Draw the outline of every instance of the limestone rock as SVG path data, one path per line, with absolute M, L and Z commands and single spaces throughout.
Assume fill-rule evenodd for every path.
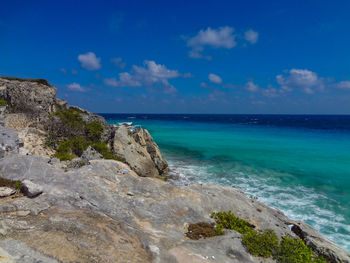
M 21 190 L 26 196 L 31 197 L 35 197 L 39 195 L 43 192 L 43 187 L 30 181 L 26 179 L 21 182 Z
M 155 177 L 165 177 L 168 170 L 168 166 L 161 154 L 158 147 L 150 135 L 147 130 L 139 129 L 130 136 L 125 127 L 118 128 L 107 123 L 103 117 L 75 106 L 68 106 L 67 102 L 56 98 L 57 90 L 45 81 L 15 80 L 9 80 L 4 78 L 0 78 L 0 98 L 4 99 L 8 102 L 7 113 L 0 118 L 0 122 L 4 118 L 5 126 L 10 127 L 18 131 L 19 138 L 23 140 L 23 145 L 26 150 L 22 150 L 20 154 L 25 154 L 38 155 L 46 157 L 50 157 L 54 155 L 54 150 L 46 145 L 49 137 L 53 137 L 57 140 L 62 140 L 68 137 L 84 136 L 85 132 L 83 128 L 74 131 L 68 126 L 57 116 L 48 116 L 58 110 L 65 110 L 70 108 L 78 110 L 84 122 L 89 123 L 94 122 L 98 122 L 104 127 L 101 138 L 119 158 L 129 164 L 133 170 L 137 172 L 140 176 Z M 10 150 L 0 147 L 0 158 L 9 154 L 18 153 L 17 145 L 14 150 Z M 6 132 L 7 135 L 11 134 Z
M 210 185 L 195 185 L 179 187 L 157 179 L 137 176 L 126 164 L 112 160 L 91 160 L 89 165 L 65 172 L 61 168 L 48 164 L 48 159 L 36 156 L 12 156 L 0 159 L 0 171 L 5 178 L 15 180 L 29 180 L 36 184 L 40 184 L 45 190 L 45 194 L 33 199 L 23 198 L 0 204 L 0 216 L 6 217 L 0 230 L 4 235 L 0 239 L 6 241 L 14 240 L 31 248 L 43 255 L 61 262 L 89 262 L 93 257 L 95 262 L 242 262 L 276 262 L 272 259 L 267 259 L 251 256 L 241 242 L 241 235 L 234 231 L 229 231 L 223 236 L 198 240 L 189 240 L 185 235 L 188 223 L 207 222 L 214 222 L 209 213 L 232 210 L 237 216 L 247 220 L 258 229 L 271 228 L 279 235 L 297 236 L 288 226 L 296 223 L 285 216 L 281 211 L 267 206 L 254 199 L 247 197 L 242 191 L 229 187 Z M 303 222 L 301 226 L 304 236 L 314 240 L 315 250 L 340 261 L 333 260 L 330 262 L 349 262 L 350 255 Z M 17 216 L 17 211 L 30 211 L 29 215 L 22 217 Z M 24 254 L 27 250 L 20 246 L 15 253 Z M 12 252 L 0 241 L 0 246 L 13 256 Z
M 159 173 L 161 174 L 166 172 L 168 168 L 168 164 L 167 163 L 161 154 L 157 144 L 156 144 L 147 129 L 138 129 L 133 135 L 134 138 L 136 142 L 138 142 L 141 146 L 146 147 L 147 151 L 151 157 Z
M 149 135 L 149 133 L 141 128 L 133 134 L 125 126 L 121 126 L 115 131 L 114 144 L 114 150 L 119 158 L 123 160 L 139 175 L 145 177 L 155 177 L 164 176 L 167 170 L 167 164 L 165 160 L 161 156 L 159 150 L 157 146 Z
M 101 154 L 96 151 L 95 149 L 90 146 L 83 152 L 83 153 L 81 157 L 83 161 L 87 163 L 91 160 L 101 159 L 103 158 Z
M 18 136 L 17 132 L 12 129 L 5 127 L 0 125 L 0 157 L 5 157 L 6 155 L 17 154 L 19 151 L 20 142 Z
M 0 97 L 4 98 L 8 103 L 9 111 L 27 113 L 35 116 L 35 117 L 40 119 L 42 114 L 47 115 L 53 111 L 53 106 L 56 102 L 56 98 L 57 90 L 55 87 L 41 84 L 37 82 L 26 81 L 10 80 L 0 78 Z
M 47 135 L 45 131 L 35 128 L 26 128 L 22 130 L 18 133 L 18 137 L 23 141 L 24 148 L 28 151 L 28 154 L 35 155 L 43 156 L 46 157 L 50 157 L 54 155 L 55 151 L 51 148 L 46 145 L 47 137 Z
M 10 114 L 6 114 L 5 120 L 4 121 L 4 125 L 17 131 L 20 131 L 28 127 L 33 124 L 33 120 L 27 115 L 23 113 L 14 113 Z
M 17 192 L 15 191 L 17 190 L 8 187 L 0 187 L 0 197 L 7 197 Z
M 68 162 L 67 166 L 68 168 L 72 168 L 76 169 L 81 167 L 87 164 L 87 163 L 84 159 L 77 157 L 79 158 L 74 158 L 74 159 Z

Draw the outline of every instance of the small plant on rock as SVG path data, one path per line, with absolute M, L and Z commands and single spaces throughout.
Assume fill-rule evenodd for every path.
M 313 250 L 305 245 L 305 243 L 299 238 L 292 238 L 284 236 L 282 239 L 278 253 L 278 256 L 276 257 L 279 262 L 286 263 L 304 263 L 315 262 L 319 263 L 326 262 L 323 258 L 324 257 L 319 257 L 315 259 L 313 259 Z
M 104 159 L 111 159 L 115 160 L 116 158 L 115 154 L 113 153 L 106 143 L 99 141 L 100 142 L 95 142 L 91 144 L 92 147 L 102 155 Z
M 219 212 L 215 213 L 214 211 L 211 215 L 216 220 L 217 224 L 219 224 L 223 226 L 223 228 L 234 230 L 242 234 L 249 232 L 253 230 L 254 226 L 247 221 L 243 219 L 236 217 L 233 212 L 229 211 L 227 212 Z
M 0 106 L 6 106 L 7 105 L 7 101 L 3 99 L 0 99 Z
M 243 243 L 247 248 L 250 253 L 254 255 L 259 256 L 266 258 L 270 257 L 274 255 L 278 249 L 278 247 L 279 243 L 278 238 L 274 231 L 270 229 L 267 229 L 260 233 L 254 230 L 247 232 L 243 235 L 242 241 Z
M 93 122 L 86 124 L 86 128 L 87 134 L 88 139 L 92 141 L 97 141 L 101 139 L 101 136 L 104 130 L 104 128 L 101 123 L 100 123 L 96 121 L 94 122 Z
M 224 234 L 222 226 L 215 226 L 215 223 L 198 222 L 200 223 L 190 224 L 189 223 L 188 231 L 185 235 L 191 239 L 197 240 L 202 238 L 206 238 L 215 236 L 222 235 Z

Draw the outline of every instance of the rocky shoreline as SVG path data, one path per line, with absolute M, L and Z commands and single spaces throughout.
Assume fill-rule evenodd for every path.
M 7 102 L 0 109 L 0 176 L 5 180 L 21 183 L 16 192 L 0 199 L 0 254 L 2 262 L 277 262 L 272 258 L 264 258 L 251 255 L 242 243 L 242 234 L 232 230 L 225 230 L 225 235 L 196 240 L 189 239 L 186 234 L 189 225 L 200 222 L 215 223 L 214 219 L 210 216 L 212 212 L 229 211 L 252 224 L 256 230 L 271 229 L 279 236 L 299 237 L 319 255 L 323 256 L 328 262 L 350 262 L 350 255 L 335 243 L 327 239 L 304 222 L 296 222 L 288 218 L 279 210 L 269 207 L 233 188 L 211 185 L 174 186 L 166 181 L 168 166 L 148 131 L 141 128 L 131 132 L 125 127 L 109 125 L 102 117 L 79 108 L 70 106 L 65 102 L 56 98 L 57 89 L 45 82 L 0 78 L 0 98 Z M 85 143 L 81 154 L 75 151 L 70 152 L 71 160 L 60 160 L 54 156 L 62 143 L 77 135 L 90 137 L 90 123 L 99 123 L 102 128 L 97 141 Z M 65 116 L 78 118 L 87 128 L 81 129 L 63 126 Z M 105 153 L 92 146 L 105 144 L 112 156 L 109 160 L 103 158 Z M 56 138 L 63 134 L 67 134 L 65 138 Z

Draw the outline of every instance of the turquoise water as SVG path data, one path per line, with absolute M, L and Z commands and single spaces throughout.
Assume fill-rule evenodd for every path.
M 150 115 L 109 115 L 105 116 L 110 123 L 117 123 L 121 121 L 131 121 L 148 129 L 160 148 L 168 162 L 176 179 L 173 183 L 180 184 L 189 184 L 199 182 L 233 186 L 240 188 L 248 194 L 257 197 L 260 201 L 280 209 L 288 216 L 296 220 L 302 220 L 310 224 L 326 236 L 350 251 L 350 129 L 334 124 L 334 129 L 325 129 L 315 122 L 309 127 L 305 124 L 292 123 L 287 125 L 290 121 L 274 124 L 264 120 L 259 123 L 259 118 L 252 118 L 250 122 L 226 121 L 224 116 L 222 121 L 209 121 L 204 118 L 200 119 L 185 115 L 181 117 L 165 116 L 161 118 Z M 320 121 L 323 126 L 327 119 Z

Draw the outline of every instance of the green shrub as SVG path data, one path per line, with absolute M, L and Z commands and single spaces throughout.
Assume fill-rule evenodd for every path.
M 99 141 L 100 142 L 95 142 L 91 144 L 92 147 L 102 155 L 104 159 L 111 159 L 115 160 L 116 159 L 115 155 L 110 149 L 107 145 L 106 143 Z
M 252 255 L 268 258 L 273 256 L 279 263 L 325 263 L 328 262 L 321 256 L 316 255 L 311 248 L 307 247 L 303 240 L 299 238 L 282 237 L 282 241 L 280 242 L 275 232 L 271 229 L 267 229 L 261 232 L 254 230 L 254 226 L 247 221 L 236 217 L 233 212 L 229 211 L 227 212 L 214 212 L 210 215 L 215 219 L 217 224 L 215 228 L 213 226 L 213 231 L 220 235 L 224 234 L 223 228 L 234 230 L 242 234 L 242 242 Z
M 120 156 L 118 156 L 117 155 L 116 160 L 120 162 L 126 163 L 126 159 Z
M 78 110 L 74 108 L 69 108 L 68 110 L 60 111 L 58 111 L 52 114 L 51 116 L 58 116 L 61 120 L 61 121 L 72 128 L 78 128 L 85 127 L 86 123 L 83 120 L 80 114 L 81 112 Z
M 254 255 L 259 256 L 266 258 L 270 257 L 274 255 L 278 249 L 278 247 L 279 243 L 278 238 L 274 231 L 270 229 L 267 229 L 260 233 L 254 230 L 249 231 L 244 234 L 242 240 L 243 243 L 247 248 L 250 253 Z
M 68 152 L 56 152 L 55 155 L 55 157 L 59 159 L 61 161 L 68 161 L 72 160 L 75 156 L 72 154 Z
M 223 226 L 223 228 L 234 230 L 242 234 L 249 232 L 253 230 L 254 226 L 252 225 L 247 221 L 239 218 L 235 216 L 233 212 L 230 211 L 226 212 L 222 212 L 214 213 L 214 212 L 210 215 L 216 220 L 217 224 L 219 224 Z
M 61 160 L 62 161 L 68 160 L 72 160 L 75 156 L 81 156 L 84 150 L 85 151 L 89 145 L 89 143 L 83 138 L 79 137 L 71 139 L 61 141 L 58 146 L 55 156 Z
M 100 123 L 96 121 L 94 122 L 93 122 L 86 124 L 86 131 L 88 139 L 92 141 L 96 141 L 100 140 L 102 134 L 104 130 L 104 128 L 101 123 Z
M 286 263 L 306 263 L 313 262 L 313 261 L 312 257 L 313 253 L 312 249 L 306 246 L 304 242 L 299 238 L 291 238 L 284 236 L 282 239 L 280 246 L 279 251 L 277 258 L 279 262 Z
M 327 263 L 327 262 L 324 258 L 323 256 L 319 256 L 317 257 L 312 261 L 315 263 Z
M 85 138 L 78 137 L 70 140 L 71 142 L 71 152 L 76 155 L 80 157 L 84 151 L 88 148 L 89 144 L 86 140 Z
M 13 185 L 15 189 L 19 191 L 21 188 L 21 182 L 20 181 L 16 181 Z
M 6 106 L 7 105 L 7 101 L 3 99 L 0 99 L 0 106 Z
M 215 228 L 214 229 L 215 233 L 218 235 L 224 235 L 224 229 L 223 231 L 224 228 L 222 224 L 217 224 Z

